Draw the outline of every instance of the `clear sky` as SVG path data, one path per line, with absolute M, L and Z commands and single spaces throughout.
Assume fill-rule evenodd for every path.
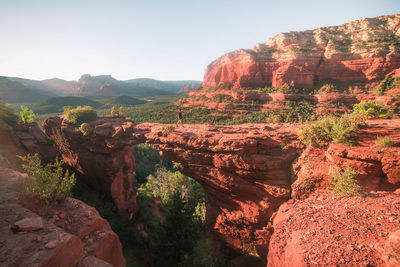
M 261 43 L 281 32 L 311 29 L 324 26 L 336 25 L 360 18 L 400 13 L 400 0 L 241 0 L 129 0 L 0 0 L 0 76 L 14 76 L 35 79 L 43 79 L 56 77 L 69 80 L 75 80 L 85 73 L 94 75 L 109 74 L 120 80 L 143 77 L 170 80 L 196 79 L 202 81 L 204 70 L 208 64 L 225 53 L 242 48 L 249 48 L 257 43 Z

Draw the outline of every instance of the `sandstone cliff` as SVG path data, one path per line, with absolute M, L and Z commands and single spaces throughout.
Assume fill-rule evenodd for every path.
M 369 82 L 382 79 L 386 75 L 400 67 L 400 14 L 369 18 L 350 22 L 339 26 L 325 27 L 312 30 L 285 33 L 279 34 L 265 43 L 257 45 L 250 49 L 244 50 L 239 50 L 226 54 L 210 64 L 206 69 L 203 82 L 203 87 L 230 84 L 238 88 L 253 87 L 251 88 L 262 87 L 268 84 L 276 87 L 287 85 L 303 88 L 313 88 L 317 82 L 328 80 L 340 82 Z
M 138 141 L 135 136 L 133 122 L 120 118 L 103 118 L 93 122 L 90 122 L 91 134 L 87 136 L 83 135 L 79 128 L 67 122 L 61 117 L 53 117 L 46 120 L 43 125 L 44 130 L 47 135 L 55 140 L 58 147 L 66 164 L 73 168 L 80 177 L 79 181 L 102 193 L 106 194 L 114 203 L 119 210 L 132 215 L 136 208 L 136 196 L 133 181 L 134 162 L 133 153 L 134 145 L 145 141 Z
M 27 177 L 26 175 L 7 168 L 0 167 L 0 262 L 2 266 L 117 266 L 121 267 L 125 266 L 125 260 L 122 253 L 122 247 L 118 237 L 111 229 L 109 223 L 101 217 L 95 209 L 76 199 L 69 198 L 61 204 L 53 204 L 49 205 L 30 198 L 22 197 L 16 191 L 19 182 Z
M 305 198 L 319 188 L 327 188 L 331 177 L 329 173 L 331 168 L 351 166 L 360 171 L 357 177 L 364 191 L 379 190 L 387 190 L 392 191 L 400 186 L 400 163 L 398 159 L 400 148 L 396 146 L 384 148 L 376 147 L 375 142 L 377 135 L 388 136 L 395 142 L 400 143 L 400 120 L 370 120 L 367 128 L 360 131 L 357 147 L 331 143 L 326 149 L 306 149 L 299 141 L 297 131 L 299 124 L 248 124 L 233 126 L 187 125 L 168 131 L 162 125 L 146 123 L 136 125 L 121 118 L 103 118 L 91 123 L 93 131 L 90 136 L 83 137 L 76 127 L 67 124 L 59 117 L 48 118 L 45 124 L 45 131 L 55 138 L 68 164 L 84 174 L 90 174 L 94 168 L 99 175 L 90 175 L 90 183 L 94 189 L 110 193 L 114 200 L 121 199 L 120 192 L 126 204 L 134 204 L 134 197 L 125 198 L 125 192 L 130 192 L 129 196 L 134 196 L 134 191 L 125 191 L 132 187 L 132 172 L 134 168 L 132 150 L 133 144 L 144 142 L 152 144 L 166 157 L 182 164 L 182 172 L 199 182 L 204 188 L 208 196 L 206 220 L 206 227 L 228 246 L 243 253 L 256 252 L 263 260 L 267 258 L 269 240 L 273 231 L 272 218 L 280 206 L 291 198 Z M 125 180 L 116 187 L 109 185 L 117 179 Z M 104 159 L 101 163 L 93 165 L 97 157 Z M 119 152 L 112 152 L 114 148 L 119 148 Z M 113 167 L 111 172 L 109 168 L 111 162 Z M 126 146 L 130 149 L 121 149 Z

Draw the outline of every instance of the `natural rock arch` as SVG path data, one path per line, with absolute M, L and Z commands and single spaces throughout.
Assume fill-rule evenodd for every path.
M 367 190 L 377 190 L 380 185 L 400 185 L 400 166 L 396 160 L 400 148 L 395 148 L 383 154 L 376 154 L 373 146 L 377 131 L 381 131 L 400 139 L 400 135 L 396 130 L 400 125 L 400 120 L 391 120 L 390 125 L 385 125 L 385 121 L 370 123 L 370 129 L 364 130 L 366 138 L 356 149 L 346 145 L 332 144 L 324 149 L 304 149 L 297 136 L 298 124 L 248 124 L 231 126 L 187 125 L 168 131 L 163 130 L 162 125 L 152 123 L 136 124 L 123 118 L 103 117 L 91 123 L 91 134 L 84 137 L 78 128 L 65 122 L 62 117 L 53 117 L 46 120 L 43 126 L 46 134 L 55 140 L 66 163 L 79 173 L 84 181 L 92 187 L 110 197 L 120 211 L 134 212 L 136 208 L 135 190 L 132 183 L 132 174 L 135 167 L 133 155 L 134 145 L 145 142 L 151 144 L 167 158 L 182 164 L 182 173 L 194 179 L 202 185 L 208 195 L 206 227 L 230 247 L 242 252 L 247 252 L 254 248 L 263 260 L 267 258 L 268 244 L 273 228 L 271 221 L 279 206 L 293 196 L 298 198 L 305 197 L 316 188 L 326 187 L 330 178 L 329 171 L 331 166 L 354 166 L 359 169 L 361 182 Z M 311 190 L 303 181 L 316 182 Z

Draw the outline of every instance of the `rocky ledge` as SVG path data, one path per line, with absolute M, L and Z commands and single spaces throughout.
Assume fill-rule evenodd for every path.
M 21 180 L 25 179 L 26 175 L 10 169 L 0 167 L 0 261 L 2 266 L 91 266 L 125 266 L 125 260 L 122 253 L 122 247 L 118 237 L 111 229 L 109 223 L 101 217 L 95 209 L 76 199 L 69 198 L 61 204 L 46 205 L 33 199 L 23 198 L 15 191 L 16 187 Z
M 391 267 L 400 266 L 400 189 L 394 193 L 382 192 L 372 192 L 368 194 L 357 196 L 338 198 L 328 191 L 318 191 L 306 200 L 290 200 L 281 206 L 274 219 L 274 231 L 269 245 L 268 266 L 386 266 Z
M 102 118 L 90 123 L 90 135 L 85 135 L 75 126 L 66 122 L 62 117 L 53 117 L 46 120 L 43 125 L 43 129 L 48 136 L 53 139 L 61 152 L 63 160 L 72 168 L 80 178 L 80 182 L 108 196 L 114 203 L 119 210 L 132 215 L 136 209 L 136 197 L 135 188 L 133 185 L 133 173 L 135 166 L 133 154 L 134 145 L 145 142 L 140 134 L 136 135 L 133 121 L 127 121 L 123 118 Z

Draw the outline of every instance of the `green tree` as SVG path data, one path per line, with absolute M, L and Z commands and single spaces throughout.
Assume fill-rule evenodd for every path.
M 30 178 L 26 181 L 25 187 L 25 191 L 47 202 L 64 201 L 71 193 L 72 188 L 76 183 L 75 174 L 70 175 L 68 171 L 64 171 L 62 167 L 64 161 L 56 159 L 56 162 L 42 166 L 39 156 L 37 154 L 31 155 L 29 154 L 24 157 L 18 156 L 24 163 L 22 166 L 23 170 L 28 173 Z
M 124 107 L 122 106 L 120 106 L 119 111 L 119 116 L 122 117 L 124 113 Z
M 111 108 L 111 112 L 110 113 L 112 117 L 114 117 L 118 116 L 118 113 L 117 108 L 118 107 L 114 106 Z
M 34 121 L 35 119 L 35 115 L 32 110 L 27 107 L 23 105 L 21 107 L 20 115 L 19 113 L 21 119 L 23 122 L 24 123 L 29 123 Z

